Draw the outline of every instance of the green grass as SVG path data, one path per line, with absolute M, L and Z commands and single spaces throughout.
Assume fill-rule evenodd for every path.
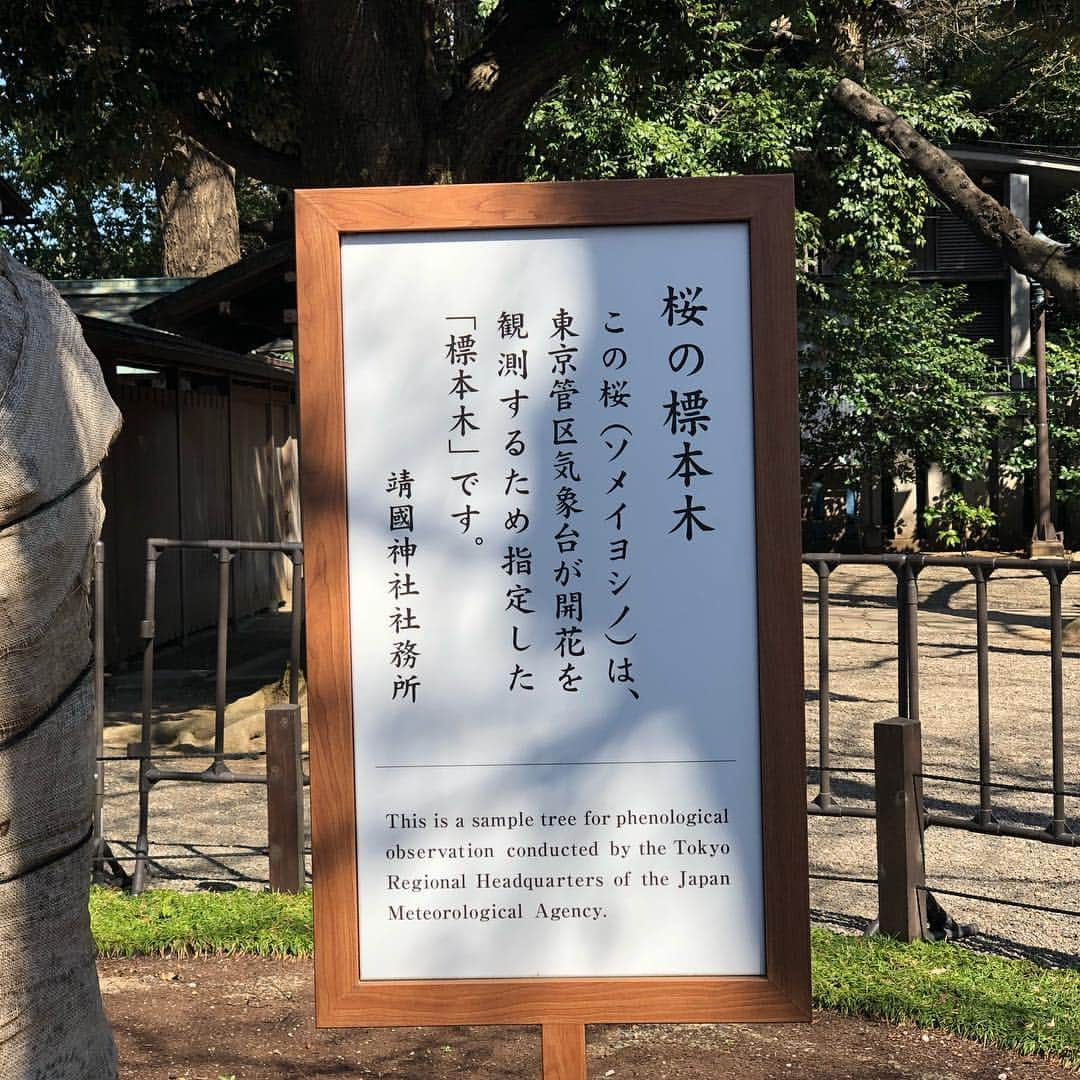
M 310 892 L 297 895 L 240 890 L 223 893 L 181 893 L 169 890 L 151 890 L 135 898 L 115 890 L 97 887 L 91 890 L 90 905 L 91 927 L 102 956 L 241 954 L 268 956 L 310 956 L 312 951 L 312 912 Z
M 1024 1053 L 1054 1056 L 1080 1067 L 1080 971 L 1046 969 L 1029 962 L 984 955 L 943 943 L 916 943 L 905 945 L 885 939 L 844 936 L 813 928 L 812 935 L 814 1006 L 894 1022 L 904 1021 L 948 1031 L 984 1043 Z
M 943 943 L 903 945 L 886 939 L 843 936 L 816 928 L 811 931 L 814 1006 L 844 1013 L 934 1028 L 1021 1053 L 1053 1056 L 1080 1068 L 1080 971 L 1047 970 L 1032 963 L 983 955 Z M 310 956 L 312 949 L 310 892 L 299 895 L 257 893 L 241 890 L 225 893 L 179 893 L 167 890 L 149 891 L 136 899 L 112 890 L 96 888 L 91 891 L 91 922 L 100 952 L 105 956 L 237 954 L 276 956 Z

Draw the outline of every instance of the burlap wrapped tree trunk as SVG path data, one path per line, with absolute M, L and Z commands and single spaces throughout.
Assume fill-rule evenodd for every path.
M 102 524 L 100 464 L 121 422 L 76 319 L 47 281 L 24 268 L 0 248 L 0 1076 L 5 1080 L 108 1080 L 116 1076 L 115 1051 L 101 1003 L 87 909 L 90 875 L 94 748 L 89 589 L 93 548 Z

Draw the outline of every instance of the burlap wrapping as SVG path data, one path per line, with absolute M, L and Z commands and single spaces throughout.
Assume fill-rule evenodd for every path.
M 92 855 L 88 841 L 66 856 L 14 881 L 0 884 L 0 1077 L 7 1080 L 110 1080 L 117 1075 L 112 1036 L 102 1010 L 86 898 Z
M 120 428 L 120 413 L 106 390 L 98 362 L 86 345 L 78 321 L 57 292 L 44 278 L 25 269 L 0 247 L 0 346 L 15 347 L 14 363 L 10 355 L 0 363 L 0 528 L 69 490 L 100 463 Z
M 0 532 L 0 674 L 0 742 L 29 725 L 49 709 L 91 660 L 91 640 L 88 633 L 89 591 L 92 568 L 92 546 L 100 532 L 103 517 L 100 476 L 96 474 L 88 484 Z
M 93 790 L 85 778 L 93 774 L 95 742 L 85 736 L 93 706 L 93 679 L 88 672 L 42 721 L 0 747 L 0 883 L 32 870 L 59 853 L 70 850 L 84 839 L 93 810 Z
M 119 427 L 119 415 L 73 314 L 47 282 L 19 265 L 0 248 L 0 1080 L 114 1080 L 116 1051 L 101 1007 L 87 907 L 91 852 L 87 838 L 92 810 L 94 734 L 90 682 L 82 673 L 91 656 L 88 590 L 93 545 L 99 534 L 103 515 L 97 469 Z

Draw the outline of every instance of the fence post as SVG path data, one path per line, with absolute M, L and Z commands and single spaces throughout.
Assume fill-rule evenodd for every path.
M 1066 821 L 1065 798 L 1066 788 L 1063 713 L 1063 636 L 1061 592 L 1063 579 L 1068 571 L 1054 568 L 1045 571 L 1049 583 L 1050 593 L 1051 671 L 1051 715 L 1053 816 L 1049 829 L 1052 836 L 1060 838 L 1070 833 Z
M 99 540 L 94 545 L 94 602 L 93 606 L 94 624 L 94 710 L 96 742 L 94 815 L 92 831 L 93 841 L 93 875 L 96 883 L 103 870 L 103 850 L 104 846 L 103 813 L 105 794 L 104 757 L 104 607 L 105 585 L 104 580 L 105 546 L 103 541 Z
M 897 718 L 874 723 L 874 739 L 879 915 L 879 930 L 883 934 L 908 942 L 922 938 L 926 921 L 926 898 L 922 843 L 922 784 L 921 725 L 915 720 Z
M 217 649 L 216 658 L 215 707 L 214 761 L 208 770 L 214 773 L 229 773 L 225 760 L 225 721 L 228 669 L 228 643 L 230 612 L 230 565 L 236 554 L 228 548 L 223 546 L 217 550 L 218 569 Z
M 140 625 L 140 636 L 143 642 L 141 742 L 128 744 L 127 756 L 138 760 L 139 817 L 131 891 L 133 895 L 138 895 L 144 890 L 148 874 L 148 840 L 149 796 L 152 786 L 147 774 L 151 764 L 150 757 L 152 740 L 154 655 L 156 631 L 156 564 L 161 552 L 154 538 L 148 538 L 146 542 L 144 617 Z
M 819 561 L 816 566 L 818 577 L 818 674 L 819 696 L 819 792 L 814 801 L 823 809 L 829 809 L 832 805 L 831 782 L 832 778 L 830 732 L 829 640 L 829 579 L 832 568 L 826 561 Z
M 978 564 L 970 568 L 976 584 L 977 638 L 978 733 L 979 770 L 980 778 L 980 807 L 975 819 L 979 825 L 988 826 L 995 820 L 992 812 L 990 724 L 989 657 L 988 630 L 988 607 L 987 584 L 993 569 Z
M 300 707 L 295 704 L 269 706 L 265 712 L 267 759 L 268 836 L 270 887 L 275 892 L 301 892 L 305 884 L 303 796 L 303 776 L 301 764 L 301 736 Z

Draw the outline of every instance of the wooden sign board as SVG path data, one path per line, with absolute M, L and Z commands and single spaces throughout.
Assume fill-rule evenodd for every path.
M 584 1023 L 792 1020 L 809 1017 L 809 971 L 799 553 L 800 541 L 791 179 L 775 177 L 298 191 L 296 205 L 315 905 L 317 1021 L 322 1025 L 545 1024 L 546 1076 L 580 1075 Z

